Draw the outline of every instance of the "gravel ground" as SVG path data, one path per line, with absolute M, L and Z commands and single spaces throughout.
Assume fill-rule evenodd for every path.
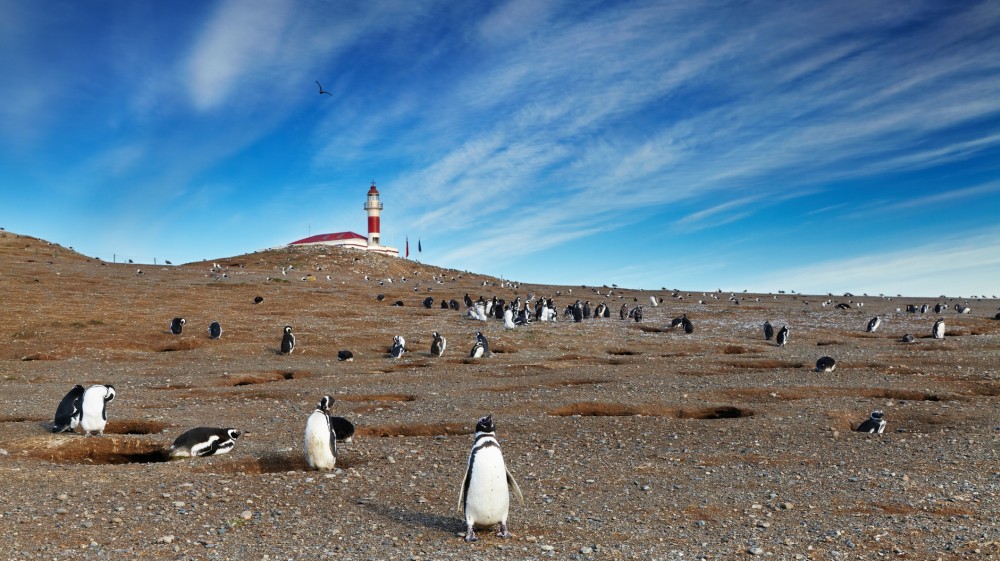
M 719 559 L 1000 559 L 1000 373 L 1000 321 L 995 320 L 998 300 L 737 294 L 684 291 L 647 291 L 503 284 L 489 277 L 334 249 L 266 252 L 174 267 L 104 263 L 40 240 L 3 231 L 0 241 L 0 338 L 0 483 L 0 559 Z M 477 417 L 492 413 L 508 466 L 520 483 L 527 505 L 512 504 L 508 541 L 484 531 L 474 544 L 462 541 L 464 525 L 455 507 Z M 464 297 L 552 296 L 561 309 L 578 299 L 610 303 L 614 319 L 540 323 L 505 332 L 501 322 L 466 319 L 463 311 L 440 310 L 440 301 Z M 333 413 L 351 419 L 359 429 L 353 442 L 341 447 L 335 472 L 308 471 L 301 451 L 305 420 L 323 394 L 334 396 Z M 117 390 L 104 436 L 49 433 L 56 404 L 76 384 L 112 383 Z M 195 426 L 237 427 L 245 433 L 228 455 L 166 462 L 160 453 L 177 435 Z M 967 302 L 974 314 L 945 313 L 947 339 L 928 338 L 936 315 L 896 313 L 907 304 Z M 851 431 L 874 409 L 885 410 L 886 433 L 872 436 Z M 762 338 L 763 320 L 791 327 L 790 343 L 782 349 Z M 475 361 L 466 357 L 480 329 L 490 340 L 493 356 Z M 276 352 L 284 324 L 292 325 L 299 344 L 289 357 Z M 616 318 L 622 300 L 645 305 L 641 324 Z M 429 356 L 432 330 L 449 338 L 444 358 Z M 395 334 L 406 336 L 408 353 L 398 360 L 387 358 Z M 694 334 L 665 328 L 681 312 L 694 321 Z M 832 374 L 812 371 L 820 355 L 835 356 L 838 366 Z M 183 335 L 169 335 L 167 325 L 175 315 L 188 319 Z M 217 319 L 224 328 L 221 340 L 209 340 L 206 326 Z M 875 313 L 884 318 L 876 334 L 863 331 Z M 353 350 L 355 361 L 338 362 L 339 349 Z M 898 342 L 904 332 L 916 335 L 916 344 Z M 436 298 L 433 310 L 420 305 L 427 295 Z M 845 311 L 821 303 L 851 302 Z

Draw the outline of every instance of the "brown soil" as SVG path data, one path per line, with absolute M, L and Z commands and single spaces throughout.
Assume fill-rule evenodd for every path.
M 0 558 L 35 559 L 730 559 L 760 555 L 776 559 L 999 559 L 1000 475 L 1000 328 L 994 300 L 972 301 L 973 316 L 946 312 L 947 338 L 928 338 L 935 316 L 894 312 L 910 303 L 934 305 L 937 299 L 740 294 L 738 307 L 724 294 L 619 290 L 607 298 L 607 287 L 510 286 L 494 278 L 332 248 L 271 251 L 179 266 L 109 264 L 30 237 L 0 231 L 0 476 Z M 477 417 L 493 413 L 508 467 L 520 482 L 527 505 L 511 507 L 509 541 L 480 530 L 478 543 L 464 543 L 456 503 Z M 501 321 L 477 322 L 439 304 L 466 294 L 476 297 L 552 296 L 561 320 L 504 331 Z M 324 393 L 335 397 L 334 412 L 356 423 L 355 440 L 340 447 L 336 472 L 309 472 L 301 451 L 306 419 Z M 117 391 L 104 436 L 49 433 L 56 405 L 73 384 L 113 384 Z M 170 462 L 162 452 L 178 434 L 197 426 L 235 427 L 245 432 L 231 454 Z M 609 303 L 616 318 L 572 323 L 560 315 L 576 298 Z M 888 425 L 882 436 L 851 432 L 874 409 L 883 409 Z M 764 320 L 791 328 L 789 345 L 780 349 L 761 335 Z M 490 338 L 493 357 L 468 359 L 476 330 Z M 616 319 L 621 302 L 644 305 L 643 323 Z M 292 325 L 298 346 L 288 357 L 277 352 L 284 325 Z M 387 358 L 395 334 L 406 337 L 408 352 L 400 360 Z M 433 330 L 449 340 L 444 358 L 429 355 Z M 839 366 L 834 373 L 815 373 L 815 360 L 834 355 Z M 668 323 L 685 312 L 697 328 L 690 336 Z M 167 323 L 176 315 L 188 319 L 183 335 L 170 335 Z M 223 324 L 223 338 L 210 341 L 206 329 L 213 320 Z M 848 311 L 819 305 L 827 299 L 854 302 Z M 878 333 L 863 333 L 875 313 L 884 317 Z M 354 361 L 337 361 L 340 349 L 353 350 Z M 904 332 L 916 335 L 916 344 L 898 342 Z M 659 307 L 649 306 L 649 295 L 665 299 Z

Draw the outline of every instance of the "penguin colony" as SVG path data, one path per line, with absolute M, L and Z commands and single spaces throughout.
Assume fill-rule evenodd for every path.
M 504 462 L 492 416 L 478 419 L 457 505 L 466 525 L 465 541 L 476 541 L 475 529 L 497 526 L 496 536 L 504 538 L 511 537 L 508 524 L 511 491 L 523 506 L 524 502 L 520 488 Z M 103 434 L 108 421 L 108 405 L 117 395 L 112 385 L 76 385 L 59 401 L 51 431 L 57 433 L 78 430 L 87 436 Z M 303 449 L 307 464 L 313 469 L 330 470 L 336 467 L 338 442 L 352 442 L 355 426 L 347 419 L 330 415 L 333 397 L 323 395 L 306 422 Z M 530 324 L 533 315 L 535 321 L 556 321 L 555 307 L 551 299 L 535 299 L 534 314 L 528 314 L 530 295 L 522 307 L 520 296 L 508 304 L 499 299 L 473 301 L 467 293 L 463 299 L 470 310 L 469 317 L 482 321 L 492 318 L 503 320 L 505 328 L 510 329 Z M 166 451 L 171 458 L 200 457 L 226 454 L 234 448 L 242 433 L 234 428 L 197 427 L 181 434 Z M 593 310 L 589 301 L 576 300 L 565 312 L 574 322 L 609 317 L 611 309 L 603 301 Z M 886 425 L 883 412 L 877 410 L 857 426 L 856 432 L 883 434 Z M 477 331 L 470 358 L 490 357 L 489 343 L 482 331 Z M 292 353 L 296 345 L 291 326 L 284 326 L 279 353 L 285 355 Z M 439 332 L 433 332 L 430 355 L 442 358 L 448 343 Z M 642 305 L 630 308 L 622 303 L 620 318 L 642 321 Z M 405 338 L 397 334 L 389 351 L 392 358 L 402 358 L 405 351 Z M 686 335 L 694 332 L 692 321 L 684 314 L 672 321 L 670 328 L 682 327 Z M 831 372 L 837 367 L 834 358 L 824 355 L 816 363 L 816 371 Z M 186 321 L 182 316 L 170 320 L 170 334 L 181 335 Z M 930 332 L 934 339 L 944 339 L 944 319 L 938 319 Z M 223 332 L 218 321 L 209 324 L 208 334 L 211 339 L 219 339 Z M 789 328 L 783 325 L 775 340 L 778 347 L 787 345 Z M 867 323 L 866 332 L 874 332 L 881 326 L 882 318 L 876 315 Z M 775 335 L 772 324 L 765 320 L 763 327 L 765 340 L 770 341 Z M 344 361 L 353 360 L 353 352 L 341 349 L 337 359 Z M 458 309 L 458 302 L 441 300 L 441 309 Z M 435 299 L 428 297 L 423 302 L 425 308 L 433 309 Z M 901 340 L 911 344 L 916 339 L 908 333 Z M 957 313 L 968 313 L 968 308 L 956 306 Z M 651 295 L 650 306 L 657 307 L 659 302 Z M 254 304 L 263 303 L 263 297 L 254 298 Z M 920 313 L 928 311 L 925 304 Z

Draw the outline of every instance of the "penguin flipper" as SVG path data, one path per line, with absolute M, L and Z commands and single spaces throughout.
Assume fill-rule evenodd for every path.
M 463 479 L 463 483 L 458 499 L 456 511 L 464 515 L 463 505 L 466 494 L 469 484 L 471 473 L 471 461 L 467 466 L 467 468 Z
M 522 493 L 518 484 L 509 470 L 505 468 L 506 474 L 506 478 L 509 485 L 513 491 L 521 506 L 525 505 Z

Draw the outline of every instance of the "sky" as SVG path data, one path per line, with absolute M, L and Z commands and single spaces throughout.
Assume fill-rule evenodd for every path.
M 609 285 L 657 289 L 966 296 L 1000 294 L 1000 2 L 794 2 L 521 0 L 474 2 L 436 1 L 44 1 L 0 0 L 0 228 L 40 237 L 100 258 L 181 263 L 244 254 L 328 231 L 367 233 L 364 199 L 373 180 L 383 197 L 382 241 L 425 263 L 534 283 Z

